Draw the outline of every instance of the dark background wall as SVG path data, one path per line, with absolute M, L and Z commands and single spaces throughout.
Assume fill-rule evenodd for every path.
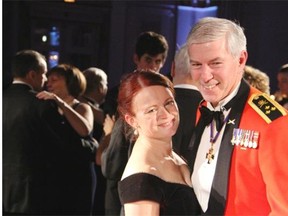
M 270 78 L 270 84 L 272 94 L 277 88 L 277 83 L 276 74 L 281 65 L 288 63 L 288 20 L 286 16 L 288 8 L 288 1 L 284 0 L 269 1 L 265 0 L 264 1 L 256 0 L 244 0 L 240 1 L 221 1 L 220 7 L 219 16 L 233 20 L 238 20 L 240 24 L 244 27 L 247 39 L 248 57 L 248 64 L 253 66 L 267 73 Z
M 121 1 L 78 0 L 72 5 L 59 0 L 49 1 L 14 1 L 4 0 L 2 8 L 3 12 L 3 23 L 2 27 L 3 37 L 3 89 L 7 86 L 11 80 L 10 61 L 15 52 L 22 49 L 35 49 L 48 56 L 50 50 L 56 49 L 60 54 L 59 62 L 69 62 L 82 69 L 93 66 L 101 68 L 108 74 L 110 87 L 117 85 L 123 73 L 132 71 L 134 67 L 132 60 L 133 48 L 137 35 L 144 31 L 151 30 L 163 34 L 167 39 L 170 47 L 166 64 L 161 73 L 168 74 L 176 47 L 177 11 L 178 5 L 191 6 L 191 1 L 168 1 L 144 1 L 137 0 Z M 279 67 L 288 62 L 288 21 L 287 17 L 288 1 L 251 1 L 246 0 L 236 1 L 221 0 L 217 1 L 212 0 L 210 6 L 218 6 L 218 16 L 238 21 L 244 28 L 247 36 L 249 57 L 248 64 L 258 68 L 268 74 L 270 78 L 272 93 L 277 89 L 276 74 Z M 49 44 L 41 42 L 41 35 L 48 34 L 53 26 L 57 26 L 60 31 L 60 46 L 52 48 Z M 203 1 L 199 1 L 198 6 L 203 6 Z

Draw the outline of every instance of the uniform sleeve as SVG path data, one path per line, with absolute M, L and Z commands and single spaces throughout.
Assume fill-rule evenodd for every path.
M 287 115 L 273 121 L 273 122 L 269 124 L 265 133 L 262 138 L 264 140 L 265 146 L 259 154 L 259 161 L 261 172 L 262 170 L 263 179 L 266 185 L 267 196 L 269 204 L 271 208 L 271 215 L 288 215 L 288 189 L 287 185 L 288 179 L 288 167 L 287 169 L 288 161 L 288 144 L 287 135 L 288 119 L 288 115 Z

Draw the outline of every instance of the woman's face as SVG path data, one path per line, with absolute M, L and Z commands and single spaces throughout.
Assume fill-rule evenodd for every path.
M 48 78 L 46 86 L 48 91 L 53 93 L 57 95 L 58 96 L 63 99 L 64 96 L 69 95 L 69 94 L 66 83 L 65 78 L 63 76 L 56 74 L 52 74 L 48 76 Z
M 138 130 L 140 136 L 142 135 L 151 138 L 161 139 L 162 138 L 171 138 L 175 134 L 179 124 L 179 117 L 178 108 L 173 95 L 169 89 L 162 86 L 150 86 L 142 89 L 135 95 L 132 101 L 132 111 L 134 112 L 134 116 L 130 117 L 130 121 L 126 121 L 131 125 Z

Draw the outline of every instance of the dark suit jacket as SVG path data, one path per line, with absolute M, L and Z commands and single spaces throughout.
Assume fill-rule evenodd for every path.
M 133 144 L 128 141 L 125 136 L 125 124 L 121 118 L 118 118 L 111 133 L 111 137 L 108 148 L 103 152 L 101 160 L 102 164 L 101 166 L 103 175 L 107 178 L 107 182 L 105 202 L 106 214 L 112 215 L 116 214 L 120 215 L 121 205 L 118 193 L 118 183 L 121 178 L 130 154 Z
M 202 97 L 199 91 L 191 89 L 185 88 L 180 88 L 176 87 L 175 90 L 176 96 L 175 98 L 179 109 L 180 121 L 178 129 L 176 133 L 173 137 L 173 147 L 174 151 L 181 155 L 183 155 L 188 147 L 195 126 L 197 109 L 199 104 L 202 99 Z
M 22 84 L 12 84 L 3 94 L 3 208 L 3 212 L 33 214 L 37 215 L 44 214 L 48 214 L 48 209 L 53 209 L 53 200 L 55 200 L 53 192 L 53 186 L 49 184 L 50 180 L 49 174 L 51 167 L 55 166 L 54 162 L 57 158 L 57 151 L 53 151 L 55 146 L 59 145 L 59 138 L 53 128 L 57 125 L 59 115 L 57 111 L 56 104 L 52 101 L 38 100 L 35 95 L 28 85 Z

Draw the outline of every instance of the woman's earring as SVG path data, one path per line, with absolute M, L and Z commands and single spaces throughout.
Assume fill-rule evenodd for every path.
M 138 128 L 137 126 L 134 130 L 134 133 L 132 133 L 136 136 L 140 135 L 139 134 L 137 128 Z

